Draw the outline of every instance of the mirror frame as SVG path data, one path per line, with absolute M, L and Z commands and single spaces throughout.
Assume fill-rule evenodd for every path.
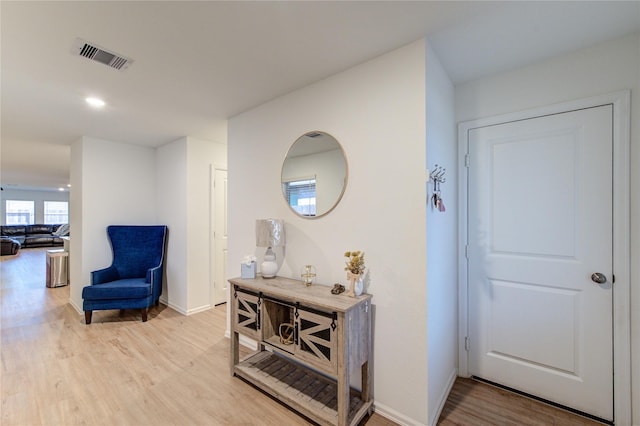
M 318 130 L 316 131 L 312 131 L 306 132 L 297 138 L 289 148 L 282 162 L 281 170 L 280 191 L 286 204 L 289 208 L 297 217 L 305 219 L 318 219 L 327 215 L 337 207 L 343 197 L 347 187 L 349 172 L 349 165 L 345 150 L 340 142 L 331 134 L 327 132 Z M 327 136 L 333 139 L 340 149 L 345 163 L 345 174 L 341 190 L 336 198 L 330 208 L 320 214 L 316 214 L 315 216 L 306 216 L 299 213 L 290 206 L 283 188 L 284 180 L 284 175 L 283 177 L 285 163 L 294 146 L 304 137 L 315 133 L 319 133 Z

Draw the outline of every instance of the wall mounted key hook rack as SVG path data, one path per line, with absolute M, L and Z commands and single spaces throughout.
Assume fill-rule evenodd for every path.
M 431 198 L 433 205 L 437 210 L 443 212 L 446 210 L 441 195 L 440 184 L 446 182 L 445 173 L 446 173 L 446 169 L 436 164 L 433 170 L 429 175 L 429 182 L 433 182 L 433 194 Z
M 430 181 L 433 181 L 435 186 L 435 184 L 443 183 L 447 180 L 444 176 L 446 172 L 446 169 L 436 164 L 433 170 L 430 174 Z

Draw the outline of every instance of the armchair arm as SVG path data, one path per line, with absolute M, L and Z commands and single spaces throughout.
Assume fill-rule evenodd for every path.
M 156 300 L 158 299 L 162 291 L 162 264 L 153 268 L 148 269 L 146 276 L 146 282 L 151 284 L 152 290 L 153 299 Z
M 93 271 L 91 273 L 91 285 L 100 284 L 113 281 L 120 279 L 119 274 L 116 268 L 112 266 L 104 269 Z

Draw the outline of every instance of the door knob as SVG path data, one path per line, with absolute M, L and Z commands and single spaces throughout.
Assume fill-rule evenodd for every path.
M 591 276 L 592 281 L 598 284 L 603 284 L 607 282 L 607 278 L 604 274 L 597 272 L 595 274 L 594 272 Z

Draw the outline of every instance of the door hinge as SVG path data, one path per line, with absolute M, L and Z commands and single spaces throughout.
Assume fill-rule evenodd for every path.
M 468 351 L 470 350 L 470 339 L 467 335 L 465 338 L 465 350 Z
M 469 246 L 467 245 L 465 245 L 465 258 L 468 259 L 469 259 Z
M 612 284 L 615 284 L 615 274 L 612 274 Z
M 465 155 L 465 166 L 467 169 L 470 165 L 470 157 L 468 153 L 466 154 Z

